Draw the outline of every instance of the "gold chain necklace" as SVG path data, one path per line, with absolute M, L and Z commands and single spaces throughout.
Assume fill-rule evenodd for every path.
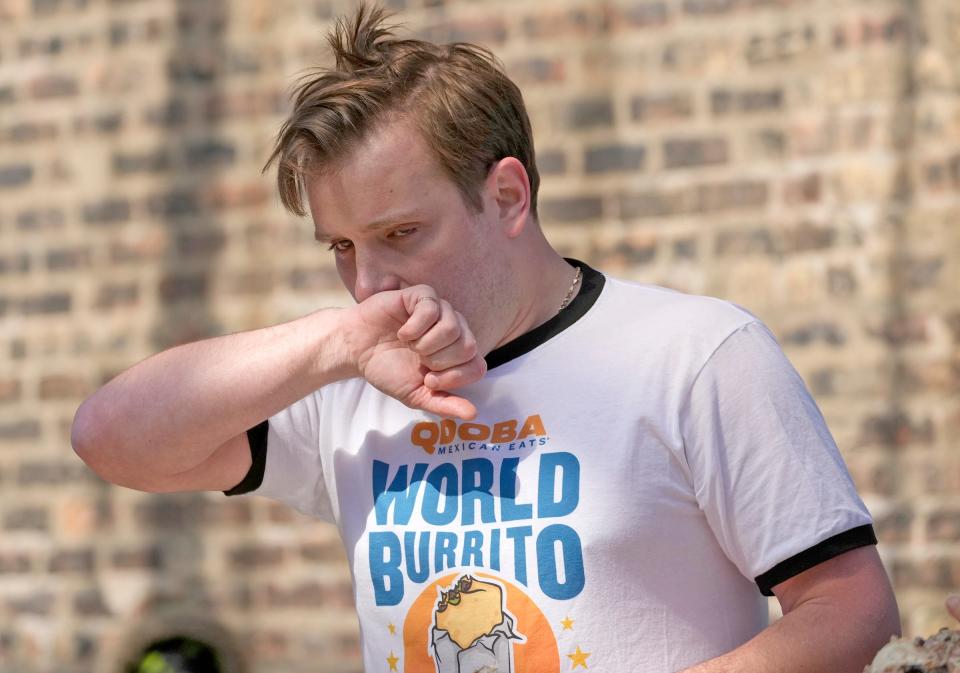
M 561 303 L 558 310 L 562 310 L 568 306 L 573 296 L 574 290 L 581 278 L 581 268 L 577 266 L 575 276 L 571 285 Z

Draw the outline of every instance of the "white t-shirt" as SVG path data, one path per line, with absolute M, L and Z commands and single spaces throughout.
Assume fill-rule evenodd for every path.
M 869 513 L 860 500 L 820 412 L 769 330 L 754 315 L 731 302 L 610 278 L 572 260 L 584 269 L 583 285 L 575 300 L 555 318 L 489 355 L 487 376 L 457 393 L 475 403 L 480 415 L 468 424 L 408 408 L 357 378 L 324 387 L 250 431 L 256 466 L 230 494 L 249 492 L 274 498 L 338 526 L 351 565 L 366 670 L 453 673 L 484 671 L 547 673 L 581 669 L 670 673 L 736 648 L 767 624 L 766 598 L 772 586 L 844 551 L 875 542 Z

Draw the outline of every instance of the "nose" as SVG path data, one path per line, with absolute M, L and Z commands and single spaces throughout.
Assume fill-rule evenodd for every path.
M 359 303 L 379 292 L 400 289 L 401 285 L 399 277 L 384 265 L 381 260 L 375 259 L 368 255 L 361 255 L 358 250 L 355 254 L 355 272 L 353 294 L 355 300 Z

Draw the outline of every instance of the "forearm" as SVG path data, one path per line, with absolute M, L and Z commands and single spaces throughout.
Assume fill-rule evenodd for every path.
M 76 451 L 88 462 L 118 474 L 135 470 L 150 470 L 159 474 L 176 474 L 192 468 L 207 459 L 218 446 L 327 383 L 352 375 L 338 342 L 339 309 L 328 309 L 276 326 L 214 338 L 175 347 L 145 359 L 111 380 L 82 404 L 74 418 L 73 441 Z
M 899 621 L 896 610 L 881 609 L 877 612 L 852 613 L 832 601 L 810 601 L 799 606 L 746 643 L 729 653 L 687 669 L 683 673 L 825 673 L 861 673 L 881 647 L 889 641 L 891 635 L 899 634 Z

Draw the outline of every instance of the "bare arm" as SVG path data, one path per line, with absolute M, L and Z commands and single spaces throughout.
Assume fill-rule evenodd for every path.
M 75 450 L 101 477 L 118 484 L 147 491 L 205 488 L 226 490 L 241 480 L 251 462 L 245 431 L 326 383 L 349 375 L 347 360 L 335 337 L 341 310 L 331 309 L 317 312 L 291 322 L 252 331 L 223 336 L 175 347 L 150 357 L 123 372 L 82 403 L 75 416 L 71 437 Z M 177 475 L 185 475 L 206 462 L 208 481 L 180 484 Z
M 899 615 L 893 592 L 874 546 L 851 550 L 799 574 L 773 588 L 783 608 L 784 616 L 745 644 L 729 653 L 687 669 L 683 673 L 847 673 L 861 673 L 891 636 L 900 634 Z
M 380 293 L 349 309 L 325 309 L 284 324 L 182 345 L 149 357 L 119 375 L 82 403 L 73 420 L 72 441 L 75 451 L 97 474 L 114 483 L 144 491 L 226 490 L 239 483 L 251 465 L 246 430 L 328 383 L 358 375 L 410 406 L 440 414 L 468 416 L 476 412 L 472 404 L 446 391 L 478 380 L 486 371 L 475 342 L 462 317 L 425 285 Z

